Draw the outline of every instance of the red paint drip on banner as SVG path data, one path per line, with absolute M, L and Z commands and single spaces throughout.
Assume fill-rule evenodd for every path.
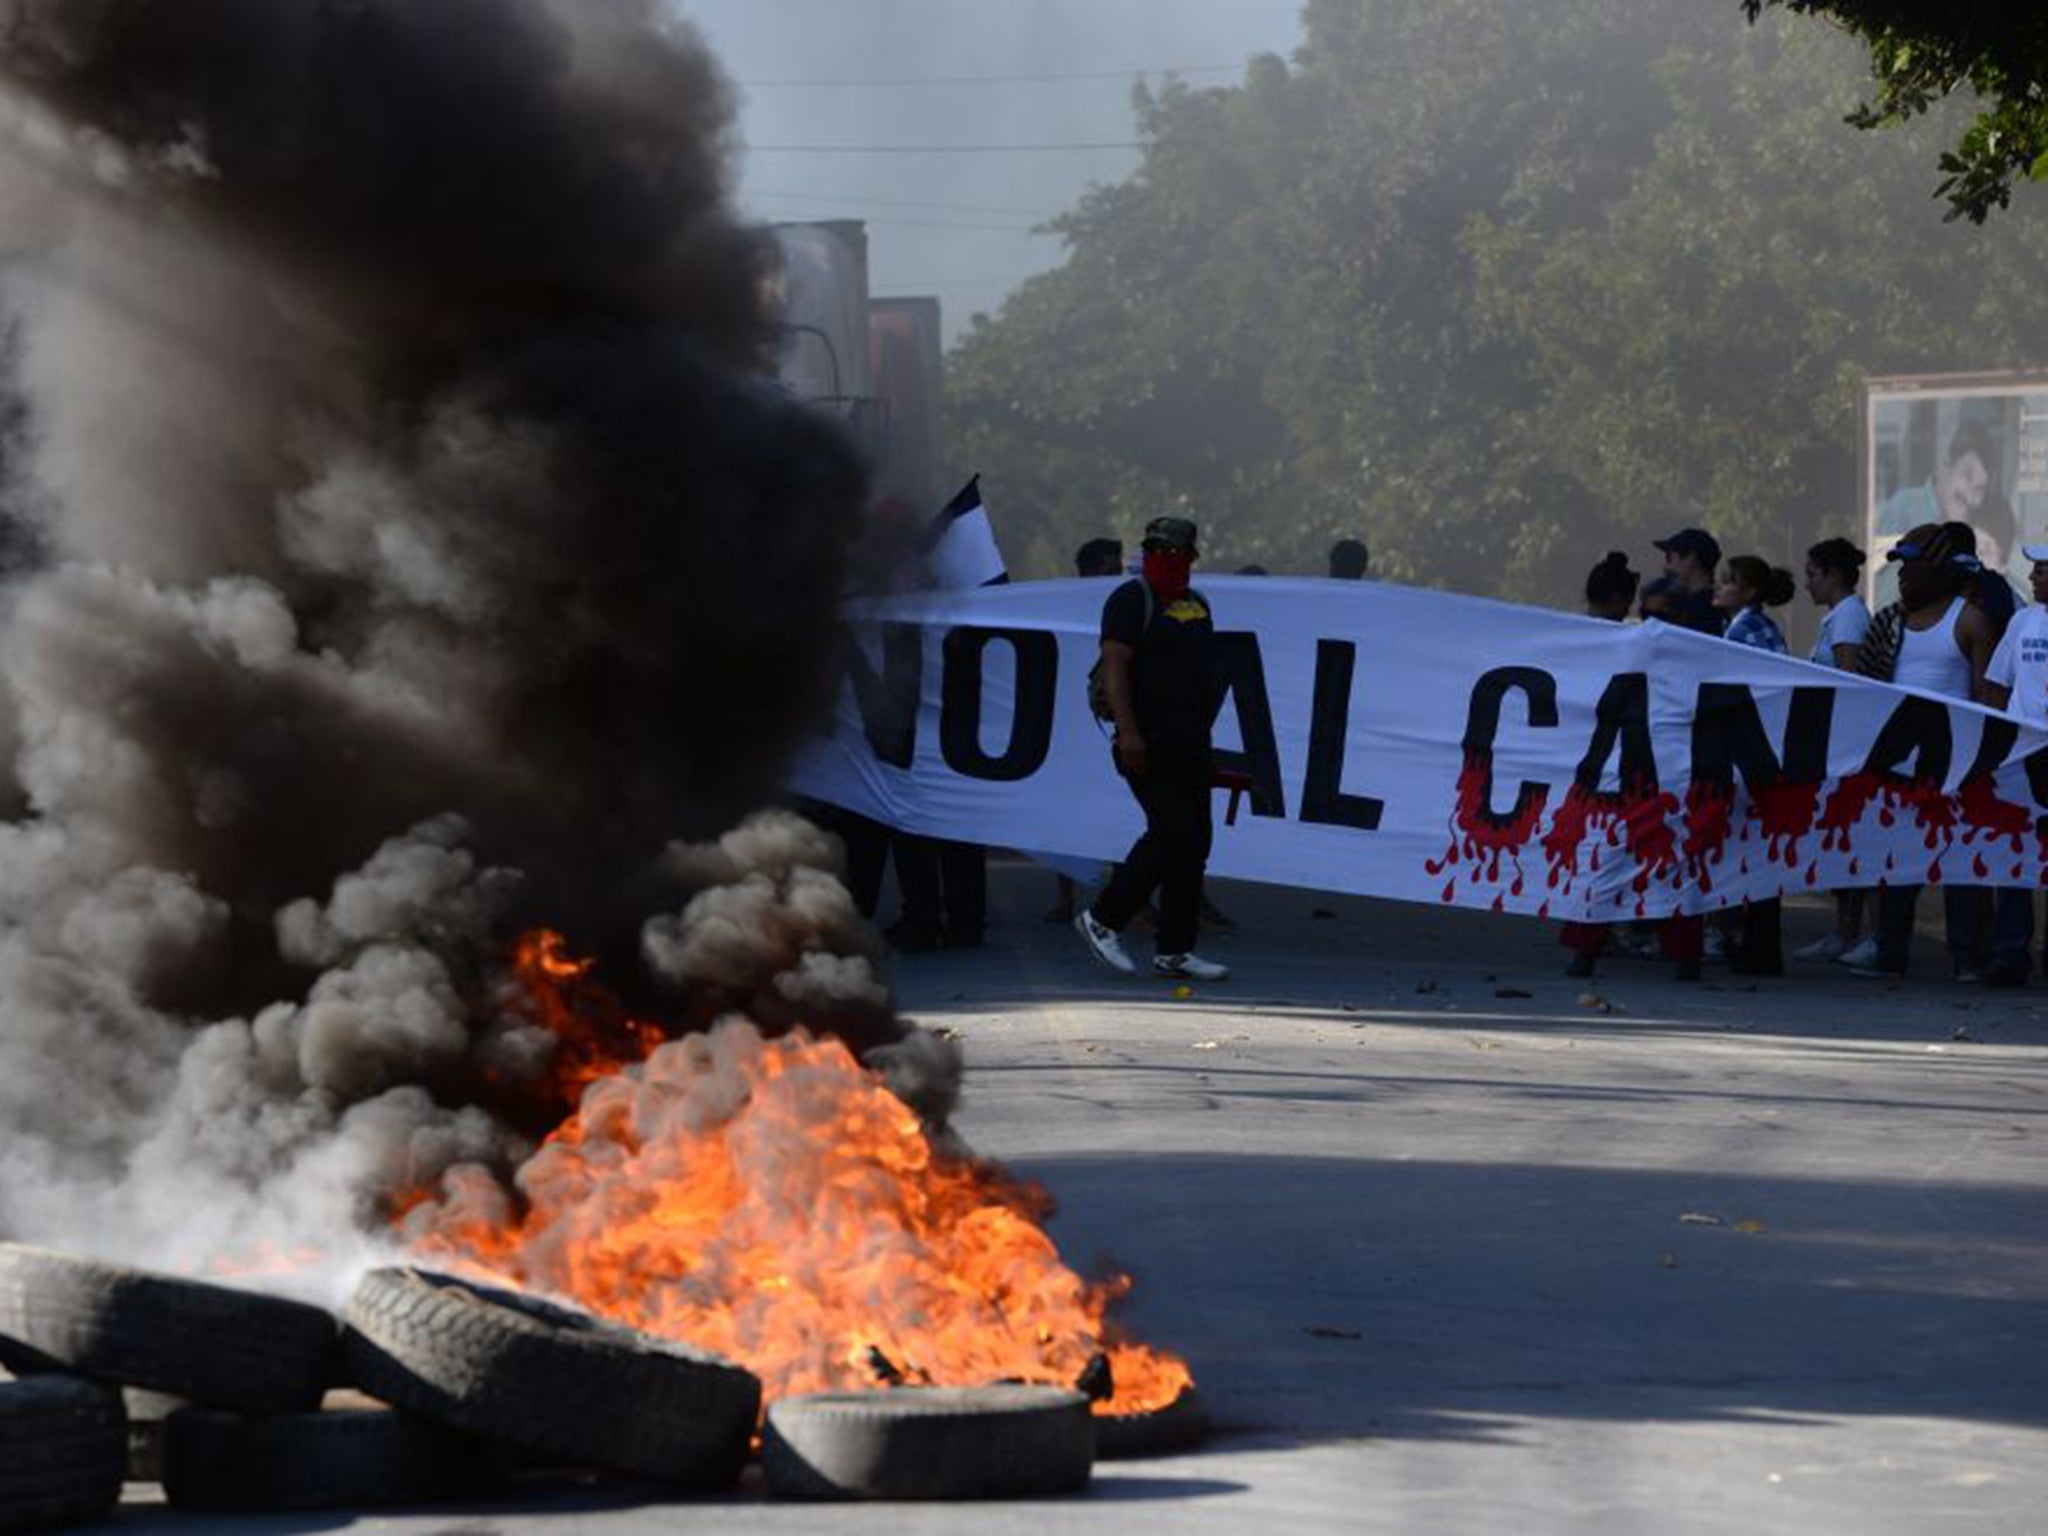
M 1508 894 L 1519 899 L 1527 888 L 1521 857 L 1533 841 L 1542 848 L 1548 891 L 1566 896 L 1620 853 L 1633 868 L 1625 889 L 1610 888 L 1602 905 L 1644 914 L 1650 888 L 1714 890 L 1716 873 L 1733 853 L 1739 873 L 1748 875 L 1754 852 L 1815 888 L 1820 882 L 1819 860 L 1802 856 L 1806 840 L 1818 832 L 1821 850 L 1845 856 L 1848 877 L 1862 879 L 1863 857 L 1854 850 L 1857 831 L 1874 814 L 1879 827 L 1894 828 L 1909 820 L 1929 856 L 1924 880 L 1937 885 L 1945 878 L 1944 857 L 1953 850 L 1974 846 L 1973 879 L 1993 878 L 1988 850 L 2004 845 L 2016 856 L 2026 853 L 2027 833 L 2035 829 L 2040 884 L 2048 885 L 2048 835 L 2030 807 L 2003 799 L 1991 777 L 1971 778 L 1950 795 L 1934 782 L 1867 773 L 1854 773 L 1832 784 L 1783 781 L 1749 793 L 1740 822 L 1731 789 L 1688 785 L 1682 809 L 1676 796 L 1652 784 L 1613 795 L 1573 784 L 1545 826 L 1548 792 L 1534 792 L 1507 814 L 1493 812 L 1487 800 L 1495 788 L 1491 752 L 1472 751 L 1459 777 L 1451 840 L 1442 858 L 1426 862 L 1431 875 L 1452 874 L 1441 899 L 1454 902 L 1458 877 L 1482 887 L 1513 879 Z M 1898 870 L 1895 846 L 1884 850 L 1884 871 Z M 2024 861 L 2010 865 L 2013 879 L 2025 877 Z M 1506 898 L 1496 889 L 1491 906 L 1504 911 Z M 1551 899 L 1544 899 L 1537 915 L 1550 916 Z
M 1541 841 L 1549 868 L 1548 882 L 1552 889 L 1571 890 L 1580 872 L 1580 852 L 1591 837 L 1596 839 L 1587 851 L 1587 872 L 1600 871 L 1600 848 L 1624 848 L 1637 870 L 1629 885 L 1639 896 L 1679 867 L 1677 840 L 1669 819 L 1679 808 L 1677 797 L 1654 787 L 1640 787 L 1618 794 L 1606 794 L 1574 784 Z
M 1988 776 L 1967 780 L 1960 788 L 1957 800 L 1957 809 L 1967 829 L 1966 837 L 1982 836 L 1989 841 L 2008 840 L 2014 853 L 2023 852 L 2025 834 L 2032 828 L 2034 818 L 2028 808 L 1998 797 L 1995 782 Z
M 1505 875 L 1512 878 L 1509 894 L 1520 898 L 1527 884 L 1518 859 L 1535 835 L 1548 801 L 1548 791 L 1539 792 L 1507 814 L 1493 812 L 1487 801 L 1493 784 L 1491 751 L 1468 750 L 1459 778 L 1450 841 L 1442 857 L 1424 862 L 1431 876 L 1454 874 L 1440 896 L 1447 904 L 1455 899 L 1456 872 L 1463 871 L 1472 882 L 1498 885 Z M 1495 910 L 1505 910 L 1505 900 L 1497 894 Z
M 1767 858 L 1783 863 L 1788 869 L 1797 869 L 1799 862 L 1800 840 L 1813 830 L 1818 809 L 1821 786 L 1818 782 L 1781 781 L 1754 792 L 1751 799 L 1750 813 L 1767 838 Z

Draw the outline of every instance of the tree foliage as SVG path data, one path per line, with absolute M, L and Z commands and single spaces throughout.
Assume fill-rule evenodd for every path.
M 971 328 L 952 360 L 960 444 L 984 473 L 1016 568 L 1057 575 L 1081 540 L 1183 506 L 1204 522 L 1211 569 L 1246 561 L 1315 572 L 1336 536 L 1363 533 L 1385 575 L 1532 600 L 1573 603 L 1585 570 L 1609 547 L 1654 560 L 1647 538 L 1688 522 L 1713 526 L 1728 546 L 1787 560 L 1824 532 L 1853 532 L 1858 390 L 1866 374 L 2048 365 L 2048 221 L 2024 207 L 1987 226 L 1943 222 L 1920 181 L 1928 146 L 1954 123 L 1944 110 L 1874 141 L 1842 130 L 1840 119 L 1866 83 L 1860 45 L 1832 30 L 1766 16 L 1758 26 L 1688 0 L 1433 0 L 1311 0 L 1296 60 L 1262 59 L 1226 91 L 1174 87 L 1136 102 L 1148 154 L 1132 179 L 1094 191 L 1058 223 L 1070 257 Z
M 1955 216 L 1982 223 L 1993 209 L 2009 206 L 2015 180 L 2048 181 L 2048 9 L 2000 0 L 1760 0 L 1742 0 L 1753 23 L 1767 6 L 1821 15 L 1863 39 L 1869 46 L 1874 95 L 1849 114 L 1848 121 L 1861 128 L 1891 127 L 1924 114 L 1966 87 L 1983 105 L 1938 161 L 1943 177 L 1936 190 Z

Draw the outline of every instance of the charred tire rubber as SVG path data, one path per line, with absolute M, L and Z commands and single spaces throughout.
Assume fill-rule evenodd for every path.
M 214 1406 L 253 1412 L 280 1412 L 316 1406 L 334 1374 L 337 1328 L 330 1313 L 302 1303 L 78 1258 L 22 1245 L 0 1244 L 0 1360 L 21 1374 L 60 1369 L 116 1385 L 146 1388 Z
M 1151 1412 L 1095 1416 L 1096 1452 L 1099 1459 L 1134 1459 L 1170 1455 L 1193 1449 L 1208 1437 L 1211 1426 L 1206 1408 L 1193 1385 L 1186 1387 L 1168 1406 Z
M 72 1377 L 51 1375 L 0 1384 L 0 1531 L 32 1530 L 87 1521 L 107 1513 L 119 1500 L 127 1456 L 125 1421 L 119 1395 L 103 1385 Z
M 388 1267 L 365 1274 L 346 1311 L 343 1363 L 355 1385 L 376 1398 L 456 1429 L 506 1443 L 539 1458 L 653 1477 L 695 1490 L 721 1490 L 735 1483 L 744 1467 L 760 1404 L 759 1379 L 732 1363 L 561 1306 L 419 1270 Z
M 915 1388 L 789 1398 L 770 1405 L 760 1457 L 770 1491 L 784 1498 L 925 1500 L 1030 1498 L 1083 1490 L 1090 1478 L 1096 1443 L 1087 1400 L 1082 1394 L 1056 1387 L 999 1386 L 973 1389 Z
M 488 1496 L 503 1489 L 513 1468 L 510 1450 L 392 1409 L 358 1409 L 264 1416 L 186 1408 L 166 1420 L 163 1457 L 165 1498 L 173 1507 L 220 1511 L 305 1511 L 395 1507 Z

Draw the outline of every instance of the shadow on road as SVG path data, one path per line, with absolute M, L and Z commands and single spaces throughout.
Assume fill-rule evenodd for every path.
M 1592 981 L 1568 980 L 1556 925 L 1529 918 L 1244 885 L 1223 886 L 1221 900 L 1241 919 L 1238 933 L 1203 938 L 1204 951 L 1236 968 L 1234 980 L 1177 997 L 1174 985 L 1147 976 L 1119 978 L 1091 960 L 1071 930 L 1029 917 L 1037 869 L 1002 867 L 992 882 L 1001 918 L 982 950 L 896 957 L 895 972 L 906 1011 L 936 1023 L 955 1013 L 1116 1003 L 1175 1008 L 1198 1014 L 1281 1015 L 1349 1025 L 1363 1018 L 1418 1025 L 1629 1034 L 1720 1032 L 1819 1042 L 1925 1043 L 1967 1039 L 2013 1045 L 2048 1045 L 2048 991 L 2039 983 L 2008 993 L 1952 984 L 1937 927 L 1923 927 L 1912 978 L 1903 985 L 1860 979 L 1829 963 L 1794 963 L 1784 978 L 1750 979 L 1710 964 L 1703 984 L 1674 983 L 1667 963 L 1610 957 Z M 1823 903 L 1807 899 L 1786 909 L 1787 948 L 1818 936 L 1833 920 Z M 1129 948 L 1142 965 L 1150 961 L 1150 941 L 1132 934 Z M 1603 1000 L 1614 1012 L 1580 1002 L 1589 996 Z
M 1513 1442 L 1530 1418 L 1797 1420 L 1881 1414 L 2048 1424 L 2048 1195 L 2042 1189 L 1584 1169 L 1288 1158 L 1165 1156 L 1039 1160 L 1019 1167 L 1059 1193 L 1055 1235 L 1071 1260 L 1114 1255 L 1139 1278 L 1138 1335 L 1185 1353 L 1223 1430 L 1272 1441 L 1408 1435 Z

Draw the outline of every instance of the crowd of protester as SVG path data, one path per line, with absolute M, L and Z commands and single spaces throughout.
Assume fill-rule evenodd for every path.
M 2029 724 L 2048 727 L 2048 543 L 2021 546 L 2032 567 L 2033 606 L 2021 606 L 2008 581 L 1980 556 L 1979 532 L 1965 521 L 1922 522 L 1906 530 L 1885 556 L 1896 573 L 1898 598 L 1873 615 L 1860 596 L 1866 553 L 1844 537 L 1824 539 L 1806 553 L 1804 590 L 1822 614 L 1809 660 L 1817 664 L 2010 712 Z M 1621 552 L 1611 552 L 1587 575 L 1585 610 L 1596 618 L 1656 620 L 1776 654 L 1789 653 L 1784 631 L 1771 612 L 1790 604 L 1800 586 L 1791 572 L 1751 553 L 1724 559 L 1719 542 L 1704 529 L 1688 528 L 1656 542 L 1665 571 L 1645 583 Z M 1567 923 L 1560 940 L 1572 954 L 1568 974 L 1590 977 L 1604 952 L 1673 957 L 1679 980 L 1698 980 L 1703 962 L 1724 962 L 1738 974 L 1782 975 L 1781 903 L 1773 898 L 1712 915 L 1695 941 L 1691 918 L 1628 927 Z M 1945 884 L 1941 888 L 1951 973 L 1959 983 L 2021 987 L 2032 971 L 2033 898 L 2028 889 Z M 1833 893 L 1834 923 L 1827 933 L 1793 953 L 1794 961 L 1838 964 L 1857 976 L 1900 977 L 1907 971 L 1921 887 L 1891 883 L 1874 891 L 1844 890 Z
M 1826 538 L 1807 550 L 1803 581 L 1757 554 L 1725 555 L 1711 532 L 1691 526 L 1655 542 L 1663 570 L 1645 580 L 1621 550 L 1606 554 L 1584 581 L 1586 613 L 1609 622 L 1658 621 L 1780 656 L 1790 652 L 1779 612 L 1803 589 L 1821 616 L 1810 662 L 1991 707 L 2048 729 L 2048 543 L 2021 546 L 2032 567 L 2032 605 L 2025 606 L 1982 552 L 1979 530 L 1953 518 L 1909 527 L 1886 554 L 1898 596 L 1873 614 L 1862 598 L 1867 554 L 1845 537 Z M 1072 922 L 1097 958 L 1125 974 L 1138 970 L 1121 937 L 1132 927 L 1154 932 L 1158 975 L 1216 981 L 1228 971 L 1194 951 L 1198 933 L 1232 927 L 1202 890 L 1212 831 L 1209 732 L 1219 694 L 1213 610 L 1190 579 L 1199 541 L 1193 521 L 1168 515 L 1148 524 L 1138 557 L 1127 565 L 1123 543 L 1109 536 L 1089 540 L 1075 553 L 1076 576 L 1115 582 L 1104 598 L 1099 705 L 1112 759 L 1145 817 L 1145 830 L 1119 865 L 1060 868 L 1049 920 Z M 872 914 L 887 861 L 896 862 L 903 911 L 887 935 L 903 951 L 980 945 L 985 929 L 986 892 L 981 850 L 861 825 L 848 838 L 857 899 Z M 1565 924 L 1570 975 L 1590 977 L 1606 954 L 1671 960 L 1678 980 L 1698 980 L 1708 963 L 1758 977 L 1784 973 L 1781 902 L 1772 898 L 1709 914 L 1626 925 Z M 1943 884 L 1942 899 L 1951 972 L 1956 981 L 1998 987 L 2023 986 L 2032 969 L 2033 903 L 2029 890 Z M 1790 954 L 1792 962 L 1838 965 L 1857 976 L 1896 977 L 1906 974 L 1921 890 L 1917 885 L 1835 891 L 1829 931 Z M 1328 576 L 1359 581 L 1371 570 L 1365 541 L 1346 537 L 1329 550 Z M 1076 876 L 1098 889 L 1083 903 Z M 1267 575 L 1264 566 L 1245 565 L 1239 575 Z

